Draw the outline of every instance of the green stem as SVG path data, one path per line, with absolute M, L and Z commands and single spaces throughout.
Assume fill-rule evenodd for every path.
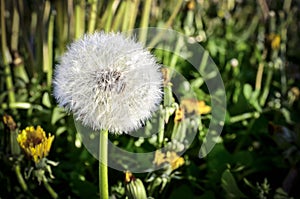
M 19 32 L 20 26 L 20 21 L 19 14 L 17 8 L 17 4 L 16 0 L 13 0 L 13 13 L 12 24 L 11 41 L 11 50 L 14 52 L 18 51 Z
M 265 63 L 263 61 L 259 63 L 257 72 L 256 77 L 255 90 L 256 90 L 260 91 L 261 89 L 262 80 L 264 68 Z
M 57 33 L 57 37 L 56 38 L 58 42 L 57 43 L 57 54 L 60 55 L 64 52 L 65 47 L 67 38 L 68 31 L 67 28 L 67 20 L 64 19 L 66 18 L 65 16 L 67 12 L 67 9 L 65 8 L 66 2 L 62 1 L 55 1 L 55 8 L 57 12 L 56 11 L 55 21 L 55 25 L 56 25 L 55 29 Z
M 25 102 L 12 102 L 14 103 L 10 103 L 9 106 L 5 103 L 0 104 L 0 106 L 3 110 L 6 109 L 10 108 L 13 109 L 28 109 L 32 107 L 33 107 L 31 103 Z
M 104 27 L 105 32 L 109 32 L 111 29 L 112 20 L 114 15 L 113 7 L 114 5 L 114 1 L 109 1 L 109 3 L 106 9 L 106 11 L 103 15 L 103 19 L 104 18 L 106 17 L 106 21 Z
M 54 16 L 55 18 L 53 11 L 50 15 L 48 29 L 48 36 L 47 40 L 48 46 L 47 44 L 48 50 L 48 61 L 47 78 L 47 84 L 50 89 L 52 83 L 53 69 L 53 47 L 54 29 Z
M 125 6 L 125 10 L 122 26 L 122 31 L 124 32 L 128 30 L 128 27 L 130 15 L 132 11 L 130 9 L 130 3 L 131 2 L 127 1 L 122 2 L 127 6 Z
M 269 94 L 272 78 L 273 74 L 273 70 L 272 68 L 268 68 L 267 76 L 265 82 L 265 84 L 262 95 L 260 99 L 260 105 L 263 106 L 265 105 L 267 98 Z
M 136 18 L 139 10 L 140 0 L 133 0 L 135 1 L 130 1 L 130 9 L 132 13 L 130 14 L 130 18 L 128 26 L 128 30 L 130 30 L 134 29 L 136 21 Z
M 43 72 L 45 72 L 47 73 L 50 67 L 49 58 L 49 48 L 47 40 L 46 30 L 43 30 L 42 34 L 43 46 L 42 45 L 43 53 L 42 57 L 43 63 Z M 43 21 L 43 29 L 46 29 L 50 14 L 51 10 L 51 3 L 49 1 L 45 1 Z
M 205 68 L 206 68 L 209 57 L 209 55 L 208 51 L 204 51 L 203 56 L 202 54 L 201 62 L 199 68 L 200 74 L 205 75 Z
M 17 164 L 14 169 L 15 169 L 15 172 L 18 180 L 24 192 L 25 190 L 25 193 L 28 189 L 27 184 L 25 182 L 23 177 L 21 173 L 20 165 L 18 164 Z
M 146 42 L 147 32 L 144 30 L 143 29 L 148 27 L 149 25 L 149 21 L 151 5 L 152 0 L 147 0 L 144 2 L 144 6 L 143 9 L 141 22 L 140 26 L 141 30 L 140 28 L 139 40 L 140 42 L 144 43 Z
M 90 6 L 91 8 L 89 21 L 88 26 L 88 31 L 89 33 L 93 33 L 95 31 L 95 27 L 97 16 L 97 6 L 98 2 L 97 0 L 93 0 L 92 2 L 91 0 Z
M 82 35 L 83 36 L 85 29 L 85 0 L 80 0 L 76 3 L 75 8 L 75 39 L 79 39 Z
M 172 24 L 174 20 L 181 8 L 183 1 L 184 0 L 179 0 L 176 5 L 171 15 L 163 27 L 163 28 L 168 29 Z M 165 33 L 165 31 L 162 31 L 158 33 L 151 41 L 149 45 L 148 45 L 150 49 L 154 47 L 160 40 L 161 38 Z
M 100 199 L 109 199 L 108 184 L 108 173 L 107 162 L 108 156 L 107 152 L 108 144 L 108 130 L 102 130 L 100 133 L 99 152 L 99 185 Z
M 230 118 L 230 123 L 234 123 L 242 121 L 248 119 L 253 118 L 257 118 L 261 115 L 260 114 L 259 112 L 248 112 L 250 113 L 245 113 L 240 115 L 234 116 Z
M 6 33 L 5 14 L 5 1 L 3 0 L 1 0 L 1 28 L 2 32 L 1 37 L 2 51 L 4 68 L 4 72 L 6 80 L 6 85 L 8 93 L 8 97 L 9 105 L 15 102 L 15 98 L 14 87 L 13 83 L 12 76 L 9 64 L 10 64 L 12 59 L 6 42 Z
M 161 147 L 162 147 L 164 139 L 164 134 L 165 122 L 164 117 L 163 108 L 161 105 L 160 110 L 159 122 L 158 137 L 158 146 Z
M 50 185 L 44 177 L 43 182 L 44 186 L 47 190 L 53 199 L 59 198 L 58 197 L 58 195 Z
M 116 13 L 112 26 L 111 30 L 115 32 L 119 30 L 122 22 L 122 20 L 124 17 L 124 16 L 126 9 L 126 5 L 125 3 L 121 3 L 117 13 Z

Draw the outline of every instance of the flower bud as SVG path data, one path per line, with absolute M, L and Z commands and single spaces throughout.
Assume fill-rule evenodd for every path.
M 135 178 L 132 174 L 131 172 L 127 171 L 125 174 L 125 185 L 126 195 L 127 195 L 129 199 L 147 199 L 147 196 L 145 188 L 142 181 L 138 178 Z

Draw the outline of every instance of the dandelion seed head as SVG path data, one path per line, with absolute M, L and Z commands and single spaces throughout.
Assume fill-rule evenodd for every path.
M 84 125 L 88 126 L 95 130 L 107 129 L 111 132 L 118 133 L 127 133 L 141 127 L 144 121 L 150 118 L 152 114 L 156 109 L 161 100 L 162 76 L 160 70 L 160 66 L 152 55 L 138 42 L 119 33 L 108 33 L 99 32 L 92 35 L 86 35 L 81 39 L 73 43 L 68 47 L 67 51 L 61 58 L 60 63 L 56 66 L 54 79 L 53 83 L 54 87 L 54 96 L 61 107 L 74 114 L 75 119 L 80 121 Z

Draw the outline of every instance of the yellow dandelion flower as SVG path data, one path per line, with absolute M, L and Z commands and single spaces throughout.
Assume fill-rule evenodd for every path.
M 160 165 L 165 162 L 165 154 L 158 150 L 155 152 L 155 155 L 153 163 L 159 166 Z
M 271 46 L 273 50 L 279 49 L 280 45 L 281 39 L 280 35 L 273 33 L 271 33 L 268 37 L 269 41 L 271 42 Z
M 187 5 L 188 10 L 194 10 L 196 6 L 196 4 L 195 0 L 192 0 L 188 2 Z
M 178 168 L 183 165 L 185 161 L 184 160 L 183 158 L 178 156 L 176 152 L 173 151 L 173 152 L 168 151 L 166 154 L 166 160 L 171 166 L 172 170 L 174 170 Z
M 185 162 L 183 158 L 177 155 L 177 153 L 173 151 L 168 151 L 165 153 L 160 152 L 162 151 L 156 151 L 155 156 L 153 163 L 157 165 L 158 166 L 164 163 L 168 163 L 171 167 L 171 169 L 172 171 L 178 168 L 184 164 Z
M 197 108 L 198 108 L 196 112 L 198 113 L 196 114 L 206 114 L 211 112 L 211 107 L 207 105 L 206 105 L 204 101 L 198 101 L 197 104 Z
M 27 127 L 18 134 L 17 139 L 18 142 L 20 146 L 28 156 L 32 157 L 35 163 L 37 163 L 43 158 L 47 156 L 50 150 L 52 143 L 54 139 L 54 135 L 50 136 L 52 135 L 49 133 L 47 138 L 45 131 L 39 126 L 38 125 L 36 129 L 33 126 Z
M 206 114 L 211 112 L 211 107 L 205 104 L 206 103 L 202 100 L 200 101 L 193 99 L 183 99 L 181 102 L 181 107 L 185 109 L 187 113 L 191 113 L 195 112 L 197 115 Z
M 184 118 L 184 112 L 183 108 L 180 108 L 176 110 L 175 115 L 174 122 L 176 123 L 182 121 Z
M 131 172 L 129 171 L 125 171 L 125 182 L 128 183 L 129 183 L 133 180 L 135 180 L 135 178 Z

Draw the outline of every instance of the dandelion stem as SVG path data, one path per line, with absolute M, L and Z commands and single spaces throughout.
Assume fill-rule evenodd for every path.
M 51 197 L 55 199 L 58 198 L 58 195 L 50 185 L 45 178 L 43 180 L 44 186 L 47 190 L 51 196 Z
M 162 147 L 164 139 L 164 133 L 165 121 L 164 117 L 163 110 L 162 106 L 160 106 L 159 126 L 158 135 L 158 146 L 161 147 Z
M 108 137 L 108 130 L 102 130 L 100 133 L 99 152 L 99 186 L 100 198 L 103 199 L 107 199 L 109 198 L 108 187 L 108 178 L 107 159 L 108 154 L 107 156 Z
M 18 180 L 23 190 L 24 191 L 26 192 L 28 190 L 27 185 L 25 182 L 23 177 L 21 173 L 20 165 L 18 164 L 17 164 L 14 169 L 15 169 L 15 172 Z

